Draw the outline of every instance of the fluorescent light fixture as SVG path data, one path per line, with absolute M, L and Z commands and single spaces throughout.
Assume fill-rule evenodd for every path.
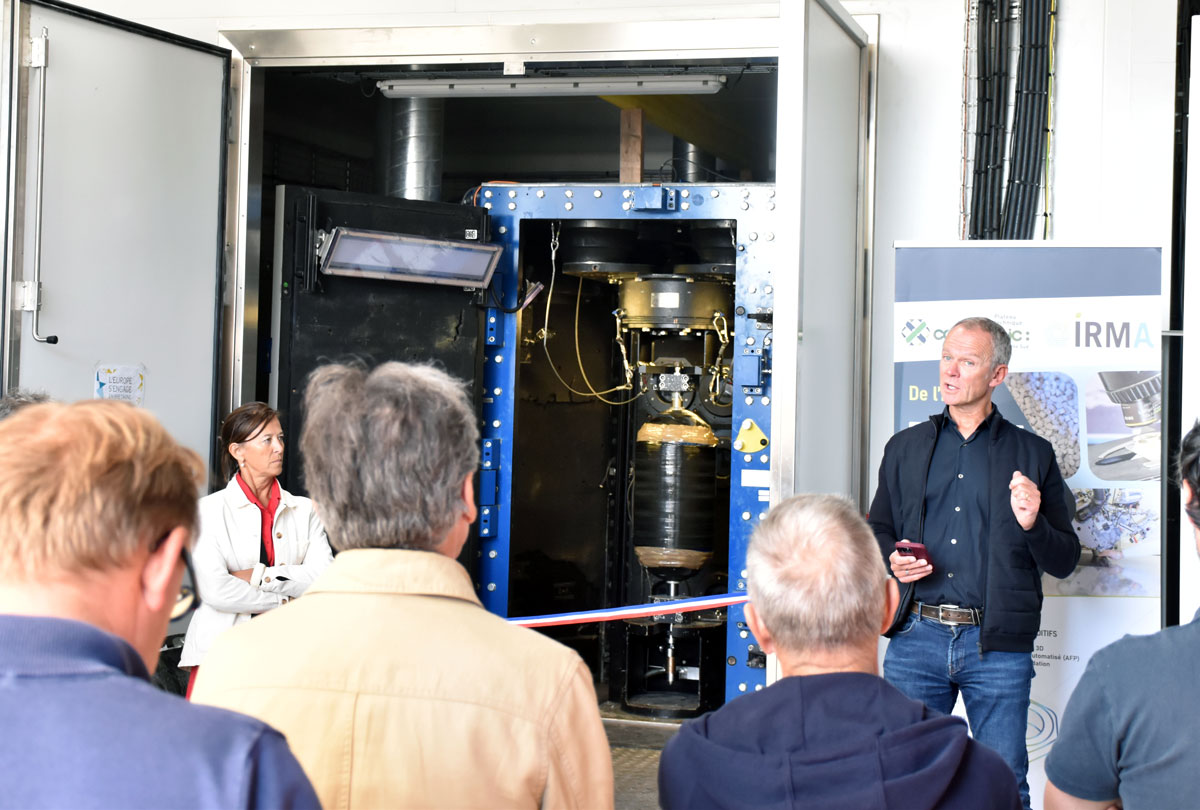
M 568 96 L 714 94 L 725 86 L 725 77 L 717 74 L 686 74 L 681 75 L 552 77 L 523 77 L 457 80 L 453 79 L 395 79 L 378 81 L 378 88 L 383 95 L 390 98 L 417 97 L 487 97 L 497 95 L 532 96 Z
M 486 287 L 490 281 L 503 248 L 498 245 L 458 240 L 438 239 L 370 230 L 336 227 L 321 245 L 318 251 L 321 272 L 328 275 L 350 276 L 476 288 Z

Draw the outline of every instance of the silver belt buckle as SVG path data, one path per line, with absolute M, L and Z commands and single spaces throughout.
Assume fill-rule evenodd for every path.
M 963 608 L 956 605 L 937 605 L 939 623 L 956 626 L 966 624 L 970 624 L 970 622 L 964 622 L 952 619 L 947 619 L 943 618 L 943 610 L 965 610 L 969 612 L 969 609 Z

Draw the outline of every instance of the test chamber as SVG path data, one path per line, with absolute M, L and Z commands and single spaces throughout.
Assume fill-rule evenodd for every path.
M 300 434 L 302 380 L 318 363 L 345 358 L 432 360 L 473 384 L 483 429 L 476 535 L 463 562 L 472 570 L 484 607 L 505 616 L 567 613 L 743 590 L 745 549 L 752 525 L 769 507 L 774 276 L 778 271 L 776 193 L 771 185 L 490 184 L 480 187 L 475 206 L 457 206 L 289 187 L 277 191 L 275 344 L 279 355 L 272 387 L 290 435 Z M 748 633 L 740 607 L 679 614 L 666 605 L 661 615 L 604 624 L 570 625 L 548 631 L 580 652 L 613 700 L 632 713 L 690 717 L 764 684 L 766 658 Z M 330 272 L 323 248 L 336 233 L 374 231 L 492 244 L 500 255 L 488 285 L 469 289 L 382 273 Z M 303 490 L 297 453 L 287 471 L 291 488 Z

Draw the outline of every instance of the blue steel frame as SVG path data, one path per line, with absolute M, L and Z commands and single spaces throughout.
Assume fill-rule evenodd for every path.
M 490 211 L 493 241 L 505 247 L 492 283 L 504 308 L 516 307 L 520 278 L 520 233 L 523 220 L 613 219 L 736 220 L 736 278 L 732 349 L 734 394 L 732 433 L 734 440 L 748 420 L 771 437 L 770 318 L 750 317 L 773 311 L 773 273 L 778 261 L 776 235 L 775 188 L 765 184 L 484 184 L 475 200 Z M 493 308 L 486 313 L 479 535 L 481 539 L 480 598 L 487 610 L 507 617 L 509 598 L 510 533 L 509 506 L 512 502 L 513 436 L 518 316 Z M 751 530 L 769 507 L 771 444 L 748 453 L 733 450 L 731 469 L 729 552 L 730 590 L 745 590 L 745 554 Z M 758 647 L 745 622 L 741 605 L 728 610 L 726 666 L 726 700 L 765 686 L 765 667 L 748 665 Z

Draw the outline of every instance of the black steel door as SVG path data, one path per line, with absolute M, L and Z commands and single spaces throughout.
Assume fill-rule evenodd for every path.
M 286 456 L 282 483 L 289 491 L 305 494 L 298 443 L 302 427 L 302 405 L 305 382 L 312 370 L 327 362 L 359 361 L 369 368 L 386 361 L 433 362 L 455 376 L 473 382 L 478 405 L 482 349 L 479 341 L 483 316 L 478 291 L 436 284 L 318 274 L 316 252 L 319 232 L 331 233 L 335 227 L 348 227 L 442 239 L 488 241 L 488 212 L 469 206 L 408 200 L 300 187 L 280 187 L 277 191 L 277 215 L 282 221 L 282 230 L 277 232 L 276 294 L 278 329 L 273 331 L 273 385 L 284 428 L 292 449 Z

